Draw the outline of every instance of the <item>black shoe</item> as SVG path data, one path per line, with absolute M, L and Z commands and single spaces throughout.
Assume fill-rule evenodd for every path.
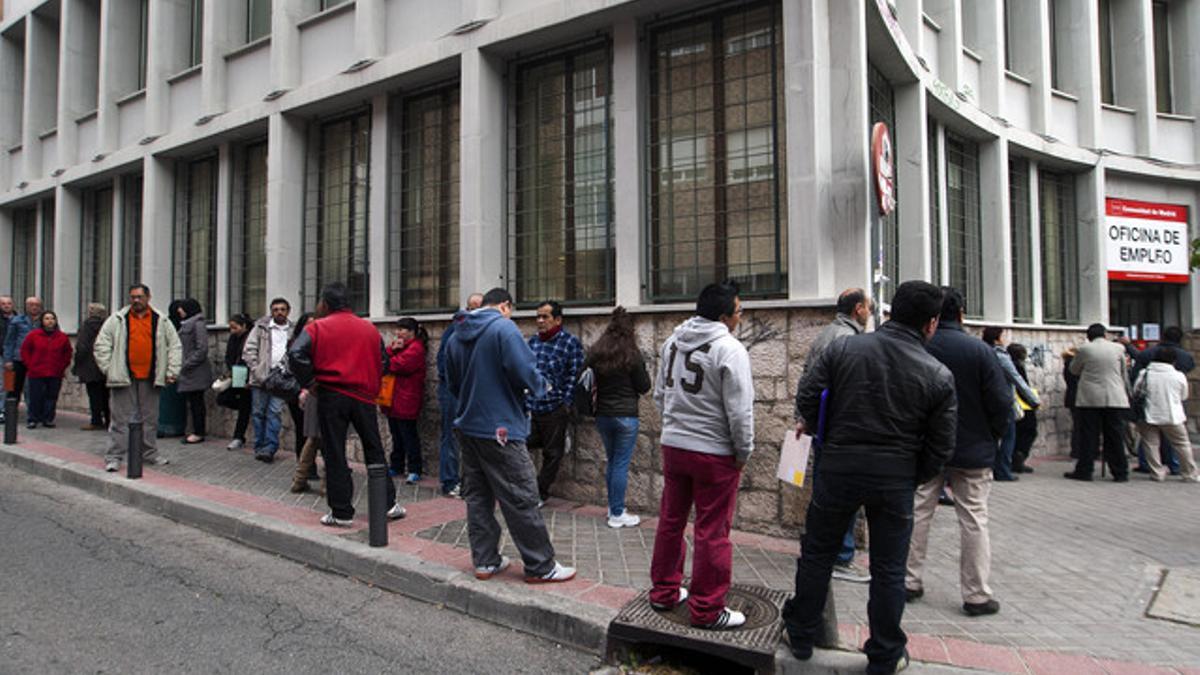
M 53 422 L 43 422 L 42 425 L 45 428 L 55 428 L 56 424 Z
M 1014 468 L 1014 471 L 1018 471 L 1020 473 L 1026 474 L 1030 474 L 1034 473 L 1034 469 L 1026 465 L 1019 468 L 1019 470 Z
M 943 491 L 940 495 L 938 499 L 938 504 L 945 506 L 953 506 L 955 503 L 954 499 L 948 494 Z
M 923 588 L 919 589 L 911 589 L 905 588 L 905 599 L 906 603 L 913 602 L 923 597 L 924 593 Z
M 1064 472 L 1064 478 L 1072 480 L 1082 481 L 1089 482 L 1093 481 L 1093 477 L 1091 476 L 1080 475 L 1073 472 Z
M 999 602 L 993 599 L 980 603 L 964 603 L 961 608 L 966 615 L 973 617 L 995 614 L 999 612 L 1000 606 Z
M 1129 475 L 1122 475 L 1120 476 L 1114 476 L 1112 479 L 1113 482 L 1120 483 L 1129 482 Z
M 37 427 L 37 423 L 32 421 L 28 422 L 27 423 L 27 429 L 34 429 Z
M 1020 480 L 1019 476 L 1015 475 L 1005 478 L 994 478 L 994 482 L 1014 482 Z
M 1138 466 L 1134 468 L 1131 470 L 1136 473 L 1147 474 L 1151 473 L 1149 467 Z

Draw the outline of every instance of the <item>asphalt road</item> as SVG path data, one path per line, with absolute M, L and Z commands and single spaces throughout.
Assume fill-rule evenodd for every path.
M 7 467 L 0 467 L 0 673 L 367 673 L 390 672 L 463 673 L 584 673 L 600 664 L 594 656 L 288 561 Z

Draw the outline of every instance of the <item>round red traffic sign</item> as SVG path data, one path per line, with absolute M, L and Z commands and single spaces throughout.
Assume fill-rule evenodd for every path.
M 896 202 L 894 179 L 894 163 L 892 143 L 886 124 L 879 122 L 874 124 L 872 131 L 871 156 L 875 187 L 879 212 L 885 216 L 895 210 Z

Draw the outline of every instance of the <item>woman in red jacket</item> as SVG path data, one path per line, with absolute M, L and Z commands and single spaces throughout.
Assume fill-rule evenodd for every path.
M 426 373 L 426 345 L 429 333 L 414 318 L 404 317 L 398 321 L 397 335 L 387 350 L 389 359 L 388 372 L 396 377 L 391 406 L 382 409 L 387 418 L 393 444 L 393 450 L 390 460 L 390 474 L 394 476 L 405 475 L 407 466 L 406 484 L 415 484 L 420 480 L 422 472 L 422 454 L 417 422 L 423 402 Z
M 56 407 L 62 380 L 72 358 L 72 348 L 69 338 L 59 328 L 56 313 L 47 310 L 40 318 L 41 329 L 31 331 L 25 339 L 20 348 L 22 361 L 26 365 L 28 382 L 28 428 L 33 430 L 39 423 L 48 428 L 55 427 Z

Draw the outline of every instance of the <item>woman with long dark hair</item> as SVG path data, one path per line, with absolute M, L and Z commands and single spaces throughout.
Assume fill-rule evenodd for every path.
M 239 387 L 232 387 L 222 392 L 217 398 L 218 403 L 237 412 L 233 438 L 226 447 L 230 451 L 242 449 L 244 446 L 251 413 L 251 394 L 244 380 Z M 224 361 L 231 375 L 235 366 L 246 367 L 242 354 L 246 340 L 254 322 L 250 316 L 242 313 L 231 316 L 228 325 L 230 331 L 226 346 Z
M 1011 466 L 1013 474 L 1028 473 L 1033 473 L 1033 468 L 1028 466 L 1027 462 L 1038 433 L 1037 411 L 1023 399 L 1018 399 L 1018 403 L 1024 412 L 1023 416 L 1016 421 L 1015 432 L 1015 442 Z M 1019 375 L 1030 386 L 1026 365 L 1028 354 L 1027 348 L 1019 343 L 1013 343 L 1007 346 L 1007 351 L 1010 356 Z
M 393 450 L 390 460 L 390 470 L 394 476 L 407 475 L 405 483 L 414 484 L 420 480 L 422 472 L 422 453 L 417 424 L 423 402 L 427 367 L 426 360 L 427 331 L 413 317 L 403 317 L 397 323 L 397 334 L 387 351 L 389 359 L 387 372 L 396 377 L 391 405 L 383 409 L 392 436 Z
M 185 444 L 195 444 L 204 442 L 206 433 L 206 409 L 205 394 L 213 382 L 212 369 L 209 360 L 206 320 L 199 302 L 193 298 L 186 298 L 179 306 L 177 311 L 181 319 L 178 333 L 182 349 L 183 363 L 176 384 L 178 392 L 184 397 L 190 410 L 192 421 L 192 432 L 181 441 Z
M 651 386 L 644 359 L 637 345 L 633 319 L 623 307 L 617 306 L 603 334 L 589 350 L 583 367 L 592 369 L 597 393 L 595 406 L 597 430 L 605 447 L 607 460 L 605 479 L 608 498 L 608 526 L 614 528 L 637 526 L 641 519 L 625 509 L 628 470 L 636 444 L 639 426 L 638 409 L 639 396 L 649 391 Z

